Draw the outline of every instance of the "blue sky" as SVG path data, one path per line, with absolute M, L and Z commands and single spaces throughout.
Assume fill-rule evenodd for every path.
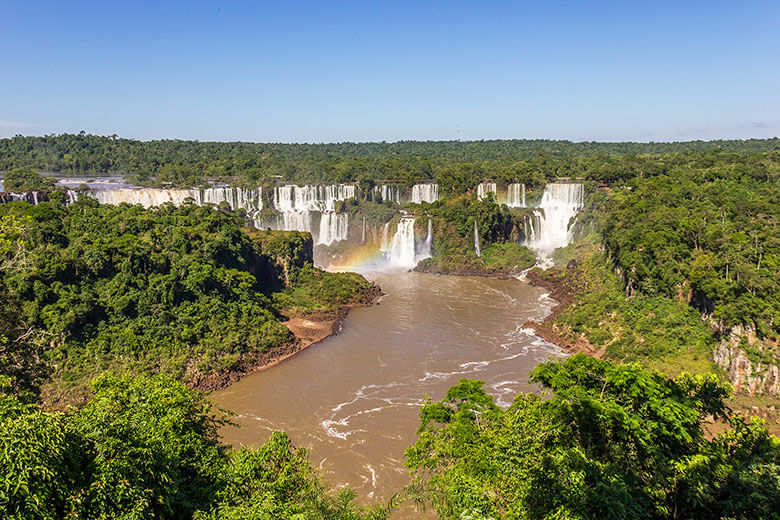
M 376 2 L 232 2 L 0 1 L 0 137 L 84 131 L 91 133 L 146 139 L 169 138 L 274 142 L 317 142 L 440 139 L 539 138 L 582 140 L 681 140 L 780 136 L 780 2 L 774 1 L 462 2 L 458 1 Z

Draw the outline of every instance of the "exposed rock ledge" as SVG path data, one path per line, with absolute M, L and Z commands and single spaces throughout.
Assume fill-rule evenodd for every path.
M 752 362 L 740 346 L 743 339 L 747 339 L 748 343 L 757 348 L 763 348 L 750 331 L 743 331 L 741 327 L 736 327 L 727 338 L 723 339 L 713 352 L 713 359 L 718 366 L 728 372 L 729 378 L 736 392 L 751 395 L 769 395 L 775 397 L 780 396 L 780 371 L 776 365 L 756 362 Z
M 224 388 L 245 376 L 274 366 L 308 348 L 339 332 L 344 319 L 352 308 L 371 306 L 382 293 L 380 286 L 374 285 L 363 296 L 359 302 L 341 306 L 335 313 L 316 312 L 301 316 L 293 317 L 282 323 L 289 328 L 293 336 L 291 340 L 275 349 L 257 354 L 248 354 L 244 356 L 228 370 L 195 377 L 188 386 L 199 390 L 211 392 Z

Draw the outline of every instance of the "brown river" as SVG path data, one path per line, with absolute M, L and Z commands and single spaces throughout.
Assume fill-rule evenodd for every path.
M 430 275 L 400 271 L 362 272 L 380 285 L 386 294 L 372 307 L 353 309 L 344 322 L 340 333 L 265 371 L 250 375 L 224 390 L 214 393 L 211 398 L 221 407 L 239 414 L 232 419 L 241 427 L 225 427 L 222 431 L 223 440 L 235 446 L 263 444 L 273 429 L 287 431 L 296 446 L 308 447 L 310 460 L 333 485 L 351 485 L 366 503 L 392 495 L 410 481 L 404 465 L 404 449 L 415 441 L 415 431 L 419 427 L 418 410 L 426 394 L 437 401 L 461 378 L 482 380 L 499 405 L 508 406 L 516 392 L 535 390 L 527 375 L 539 362 L 561 356 L 561 350 L 521 327 L 526 321 L 543 319 L 553 303 L 542 290 L 517 280 Z

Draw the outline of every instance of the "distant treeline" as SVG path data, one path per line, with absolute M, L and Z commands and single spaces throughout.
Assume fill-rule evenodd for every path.
M 301 182 L 345 182 L 395 179 L 410 183 L 425 179 L 437 179 L 445 190 L 489 176 L 503 182 L 543 183 L 546 179 L 573 176 L 608 182 L 650 174 L 709 156 L 744 156 L 780 151 L 780 139 L 697 141 L 672 143 L 594 142 L 575 143 L 570 141 L 535 140 L 441 141 L 411 141 L 368 143 L 298 144 L 228 142 L 206 142 L 175 140 L 141 141 L 108 136 L 82 134 L 68 134 L 33 137 L 18 136 L 0 140 L 0 171 L 25 168 L 69 174 L 122 173 L 141 183 L 199 184 L 206 177 L 232 177 L 241 182 L 257 184 L 280 178 Z

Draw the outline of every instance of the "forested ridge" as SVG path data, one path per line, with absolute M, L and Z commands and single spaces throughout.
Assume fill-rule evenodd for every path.
M 490 177 L 505 181 L 543 183 L 545 179 L 568 176 L 586 177 L 607 182 L 636 175 L 651 175 L 656 171 L 708 154 L 757 154 L 780 150 L 780 138 L 764 139 L 647 143 L 618 142 L 614 143 L 537 140 L 441 141 L 403 141 L 390 143 L 283 144 L 279 143 L 207 142 L 176 140 L 141 141 L 109 136 L 98 136 L 81 133 L 31 137 L 18 136 L 0 140 L 0 171 L 23 168 L 70 174 L 87 173 L 123 173 L 142 183 L 166 182 L 182 185 L 198 185 L 205 177 L 232 177 L 237 181 L 255 184 L 280 178 L 302 182 L 348 182 L 366 179 L 396 179 L 409 182 L 436 178 L 445 188 L 453 183 L 449 179 L 461 177 Z
M 627 283 L 629 292 L 635 288 L 647 294 L 659 294 L 692 302 L 728 327 L 743 324 L 750 326 L 761 336 L 776 336 L 780 329 L 780 284 L 780 190 L 777 164 L 773 164 L 774 172 L 747 171 L 715 166 L 704 168 L 686 168 L 656 178 L 630 181 L 627 186 L 598 201 L 601 206 L 599 227 L 606 249 Z

